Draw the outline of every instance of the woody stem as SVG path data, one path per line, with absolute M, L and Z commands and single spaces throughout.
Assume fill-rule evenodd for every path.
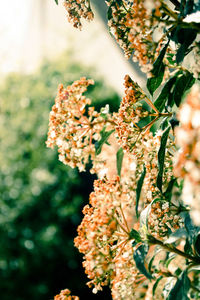
M 155 244 L 159 245 L 166 250 L 170 252 L 172 252 L 181 256 L 196 263 L 196 264 L 200 264 L 200 258 L 192 256 L 168 244 L 165 244 L 151 236 L 149 240 L 150 244 L 155 245 Z

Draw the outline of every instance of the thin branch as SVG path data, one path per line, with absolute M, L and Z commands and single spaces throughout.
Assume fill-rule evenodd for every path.
M 195 257 L 188 254 L 174 247 L 167 244 L 162 243 L 160 240 L 158 240 L 151 236 L 149 240 L 150 244 L 155 245 L 155 244 L 159 245 L 166 250 L 170 252 L 172 252 L 181 256 L 187 259 L 192 261 L 197 264 L 200 264 L 200 259 L 199 257 Z

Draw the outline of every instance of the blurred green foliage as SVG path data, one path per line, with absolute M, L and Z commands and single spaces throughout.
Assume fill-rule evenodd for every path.
M 9 75 L 0 87 L 0 138 L 1 142 L 0 161 L 0 276 L 0 298 L 6 300 L 14 299 L 19 300 L 45 300 L 50 299 L 63 288 L 70 288 L 73 294 L 78 295 L 84 299 L 102 299 L 102 294 L 95 297 L 85 285 L 86 279 L 81 266 L 80 257 L 73 245 L 73 239 L 76 235 L 76 229 L 81 220 L 81 209 L 88 200 L 88 195 L 92 189 L 92 176 L 87 173 L 78 174 L 77 169 L 71 169 L 58 161 L 56 151 L 46 148 L 45 143 L 48 127 L 48 116 L 56 94 L 58 84 L 62 82 L 65 86 L 85 75 L 89 78 L 94 78 L 96 82 L 95 86 L 89 88 L 88 95 L 98 107 L 109 102 L 113 111 L 118 107 L 119 99 L 115 92 L 104 84 L 102 80 L 96 78 L 95 72 L 72 62 L 68 53 L 53 62 L 46 62 L 35 75 L 23 75 L 17 74 Z M 105 299 L 109 299 L 108 293 Z

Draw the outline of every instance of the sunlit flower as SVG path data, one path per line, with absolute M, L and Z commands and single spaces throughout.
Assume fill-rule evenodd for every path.
M 87 80 L 84 78 L 79 79 L 81 80 L 76 81 L 70 86 L 68 86 L 65 90 L 61 84 L 59 87 L 58 94 L 55 100 L 55 103 L 50 114 L 49 123 L 49 129 L 47 143 L 46 141 L 47 146 L 52 148 L 57 145 L 58 149 L 59 155 L 59 160 L 73 168 L 78 167 L 80 171 L 84 171 L 90 156 L 93 160 L 95 156 L 95 148 L 94 141 L 100 139 L 100 133 L 106 123 L 112 124 L 109 113 L 106 120 L 100 114 L 95 111 L 94 107 L 89 107 L 91 100 L 82 95 L 87 89 L 88 85 L 94 84 L 93 80 Z
M 79 297 L 77 296 L 73 296 L 71 295 L 71 291 L 68 289 L 64 289 L 66 290 L 62 290 L 58 296 L 57 294 L 54 298 L 54 300 L 79 300 Z
M 93 19 L 94 16 L 90 6 L 90 1 L 88 0 L 64 0 L 64 6 L 66 9 L 68 13 L 68 21 L 73 24 L 74 27 L 81 29 L 82 25 L 81 20 L 81 18 L 83 18 L 89 21 Z
M 128 215 L 133 209 L 134 201 L 131 197 L 126 186 L 121 185 L 119 177 L 112 180 L 108 180 L 105 178 L 102 180 L 96 180 L 94 184 L 94 192 L 91 193 L 90 198 L 90 205 L 85 206 L 83 211 L 84 217 L 81 224 L 78 228 L 78 235 L 75 239 L 75 245 L 84 256 L 84 261 L 83 263 L 86 273 L 91 281 L 87 284 L 91 287 L 94 287 L 96 291 L 100 290 L 104 285 L 108 285 L 115 276 L 116 271 L 115 264 L 115 260 L 116 256 L 129 239 L 129 232 L 133 224 L 128 223 Z
M 109 18 L 108 25 L 112 34 L 113 34 L 120 46 L 124 51 L 126 57 L 129 58 L 133 53 L 133 60 L 138 62 L 141 67 L 142 71 L 146 72 L 150 71 L 152 67 L 152 63 L 154 59 L 154 55 L 156 44 L 153 39 L 153 33 L 152 26 L 156 21 L 156 25 L 159 25 L 155 18 L 153 18 L 153 15 L 159 15 L 160 1 L 152 1 L 155 3 L 147 3 L 150 1 L 143 1 L 137 0 L 135 1 L 120 1 L 122 2 L 113 1 L 111 2 L 107 1 L 109 8 L 109 12 L 108 14 Z M 154 10 L 154 14 L 152 13 Z

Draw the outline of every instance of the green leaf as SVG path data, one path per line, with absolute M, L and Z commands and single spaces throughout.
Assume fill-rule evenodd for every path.
M 168 98 L 170 92 L 176 80 L 176 76 L 173 77 L 169 79 L 169 80 L 164 86 L 160 94 L 154 103 L 155 106 L 161 113 L 163 109 Z
M 171 179 L 165 192 L 164 193 L 165 198 L 170 202 L 171 200 L 172 195 L 172 191 L 173 187 L 177 180 L 176 178 L 172 177 L 172 179 Z
M 195 81 L 192 74 L 188 72 L 186 73 L 188 74 L 183 74 L 183 75 L 177 78 L 174 89 L 173 94 L 173 99 L 177 106 L 178 108 L 181 102 L 185 92 L 189 89 L 191 88 Z
M 188 240 L 190 244 L 191 245 L 193 246 L 196 240 L 196 239 L 200 232 L 200 227 L 194 225 L 192 220 L 188 212 L 182 214 L 182 218 L 183 218 L 186 230 L 188 234 Z
M 167 269 L 169 265 L 174 258 L 178 256 L 177 255 L 172 253 L 170 253 L 170 255 L 168 259 L 164 261 L 164 263 L 166 267 Z
M 58 6 L 58 0 L 55 0 L 55 1 Z
M 150 72 L 154 75 L 158 75 L 160 72 L 161 68 L 161 64 L 164 58 L 167 48 L 169 44 L 169 40 L 165 46 L 164 46 L 156 60 L 153 65 L 153 70 Z
M 179 64 L 183 61 L 185 56 L 190 52 L 189 47 L 195 39 L 197 35 L 197 34 L 196 30 L 188 28 L 180 28 L 177 32 L 177 34 L 178 42 L 182 44 L 181 45 L 178 50 L 176 56 L 176 60 L 177 64 Z
M 155 295 L 155 291 L 158 285 L 158 284 L 163 277 L 164 276 L 160 276 L 156 281 L 153 286 L 152 291 L 153 297 Z
M 166 300 L 170 292 L 174 286 L 174 284 L 175 278 L 173 277 L 168 277 L 167 281 L 163 289 L 162 293 L 164 297 L 165 300 Z M 181 300 L 180 298 L 179 300 Z
M 123 161 L 124 153 L 122 148 L 120 148 L 117 152 L 116 156 L 117 158 L 117 172 L 120 177 L 121 174 L 122 163 Z
M 101 139 L 95 143 L 96 156 L 97 154 L 98 156 L 101 152 L 103 144 L 106 143 L 111 134 L 115 131 L 114 130 L 106 131 L 105 132 L 106 128 L 105 126 L 101 132 L 100 131 L 101 137 Z
M 190 281 L 188 277 L 187 276 L 187 272 L 185 271 L 184 270 L 177 280 L 174 286 L 171 290 L 167 298 L 167 300 L 189 300 L 189 297 L 187 295 L 188 292 L 190 287 Z
M 155 250 L 154 254 L 150 260 L 148 265 L 148 269 L 151 274 L 151 272 L 152 266 L 155 258 L 158 253 L 162 251 L 162 249 L 158 247 L 156 247 Z
M 143 171 L 137 183 L 136 194 L 136 205 L 135 207 L 137 219 L 139 216 L 138 211 L 138 207 L 141 191 L 142 187 L 146 173 L 146 169 L 144 164 L 144 166 Z
M 198 232 L 194 240 L 194 244 L 193 242 L 195 254 L 200 257 L 200 232 Z
M 170 127 L 168 127 L 164 132 L 161 138 L 160 149 L 159 147 L 158 156 L 158 170 L 157 182 L 157 186 L 160 190 L 162 193 L 162 180 L 164 167 L 165 153 L 167 141 L 170 129 L 172 128 Z
M 192 13 L 193 12 L 194 0 L 187 0 L 184 8 L 184 14 L 185 16 Z
M 107 18 L 109 21 L 112 17 L 112 9 L 110 5 L 107 12 Z
M 162 61 L 160 64 L 159 70 L 160 68 L 160 72 L 159 74 L 154 76 L 150 78 L 148 78 L 147 83 L 147 88 L 152 96 L 153 96 L 154 91 L 159 87 L 162 82 L 164 74 L 165 66 Z
M 176 241 L 184 238 L 187 237 L 187 232 L 185 228 L 180 228 L 174 232 L 170 234 L 168 239 L 164 241 L 164 244 L 170 244 L 176 242 Z
M 152 276 L 147 270 L 145 266 L 145 258 L 148 252 L 148 245 L 146 244 L 141 244 L 135 251 L 134 249 L 133 257 L 136 264 L 136 266 L 140 272 L 144 275 L 149 279 L 150 279 L 154 278 Z
M 163 60 L 169 43 L 168 41 L 167 43 L 161 51 L 158 57 L 155 62 L 154 62 L 152 71 L 151 72 L 153 76 L 147 80 L 147 87 L 151 95 L 153 95 L 154 91 L 159 87 L 162 82 L 164 74 L 165 68 L 165 64 L 164 66 Z
M 132 228 L 129 234 L 129 238 L 131 239 L 135 239 L 135 240 L 137 243 L 142 241 L 141 237 L 139 232 Z

